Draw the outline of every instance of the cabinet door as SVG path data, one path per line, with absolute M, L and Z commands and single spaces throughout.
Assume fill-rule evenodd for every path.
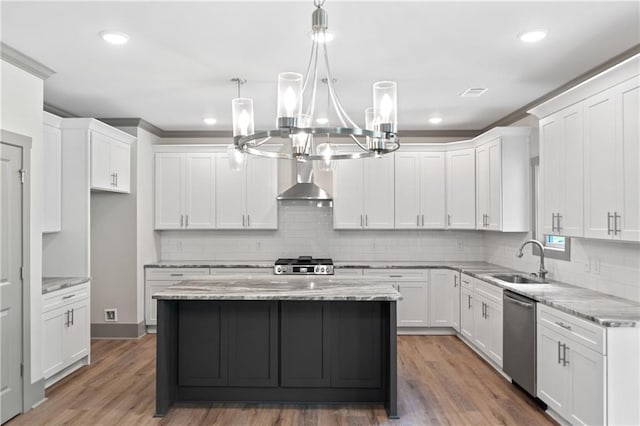
M 264 158 L 250 158 L 247 165 L 246 192 L 246 201 L 247 227 L 255 229 L 278 229 L 278 223 L 277 180 L 277 160 Z
M 448 212 L 447 223 L 448 228 L 455 229 L 475 229 L 475 215 L 476 211 L 475 204 L 476 199 L 475 194 L 475 148 L 462 150 L 447 152 L 447 208 Z
M 65 328 L 64 344 L 65 358 L 69 364 L 77 361 L 89 353 L 90 338 L 89 333 L 89 323 L 90 325 L 88 300 L 84 300 L 73 304 L 68 307 L 69 313 L 69 326 Z
M 420 220 L 422 228 L 433 229 L 442 229 L 446 228 L 446 179 L 445 154 L 442 152 L 434 152 L 432 153 L 423 153 L 420 158 L 420 206 L 421 215 Z M 407 191 L 408 188 L 399 187 L 401 192 Z M 396 197 L 398 196 L 398 192 L 396 192 Z
M 216 155 L 212 153 L 190 153 L 185 155 L 186 168 L 185 179 L 185 192 L 184 196 L 185 204 L 184 208 L 185 220 L 184 224 L 186 229 L 211 229 L 215 228 L 215 184 L 216 178 L 215 173 L 216 159 Z
M 184 223 L 182 207 L 183 203 L 185 165 L 184 154 L 168 153 L 157 153 L 155 156 L 155 185 L 154 189 L 155 219 L 155 229 L 180 229 Z
M 61 170 L 62 164 L 61 156 L 62 152 L 61 137 L 61 130 L 55 127 L 44 124 L 43 128 L 43 213 L 42 232 L 57 232 L 61 230 Z
M 488 173 L 489 177 L 487 215 L 487 229 L 492 230 L 502 230 L 502 147 L 501 138 L 487 144 L 489 167 Z
M 90 155 L 91 159 L 91 188 L 111 191 L 114 189 L 115 179 L 112 175 L 114 173 L 111 169 L 110 162 L 112 138 L 102 134 L 92 131 L 90 136 L 91 140 L 91 151 Z
M 489 328 L 489 343 L 487 355 L 499 366 L 502 367 L 503 363 L 503 313 L 501 305 L 493 302 L 486 302 L 485 314 L 486 318 L 485 321 L 488 322 Z
M 406 281 L 397 284 L 397 288 L 403 297 L 398 303 L 398 318 L 397 327 L 428 327 L 429 323 L 428 306 L 429 306 L 428 295 L 428 283 L 420 281 Z
M 228 340 L 229 344 L 228 363 L 228 386 L 267 387 L 278 387 L 278 301 L 240 301 L 238 302 L 225 302 L 228 310 Z
M 539 220 L 544 234 L 555 234 L 557 225 L 556 220 L 556 215 L 561 211 L 561 190 L 563 183 L 563 178 L 561 173 L 562 167 L 563 136 L 561 112 L 548 117 L 540 121 L 540 195 L 541 203 Z
M 562 139 L 560 144 L 561 154 L 560 152 L 561 169 L 559 173 L 559 179 L 553 183 L 561 190 L 559 203 L 560 207 L 558 211 L 560 216 L 555 225 L 560 228 L 555 232 L 567 236 L 582 237 L 584 233 L 584 155 L 584 128 L 582 104 L 562 110 L 559 114 L 562 126 Z
M 604 356 L 592 350 L 575 343 L 568 342 L 569 346 L 566 351 L 567 367 L 571 369 L 569 388 L 570 400 L 569 404 L 570 412 L 569 418 L 572 424 L 596 425 L 607 423 L 605 416 L 605 379 L 606 373 L 604 365 Z
M 333 213 L 334 229 L 361 229 L 364 225 L 364 193 L 363 180 L 364 160 L 352 160 L 348 161 L 338 161 L 333 176 Z
M 115 191 L 129 193 L 130 189 L 131 163 L 131 148 L 129 144 L 120 141 L 112 140 L 110 146 L 110 173 L 115 173 L 115 184 L 112 189 Z
M 453 312 L 453 283 L 450 271 L 446 270 L 433 270 L 430 272 L 431 278 L 429 288 L 429 315 L 430 317 L 429 326 L 434 327 L 448 327 L 452 326 Z
M 282 387 L 328 387 L 331 381 L 330 368 L 330 346 L 329 342 L 330 332 L 330 302 L 284 301 L 281 304 L 280 319 L 281 317 L 280 336 L 281 369 L 280 374 Z
M 562 336 L 538 322 L 537 333 L 537 396 L 556 412 L 566 418 L 568 411 L 568 401 L 569 369 L 561 364 L 561 359 L 562 353 L 560 344 L 564 340 Z
M 616 136 L 615 119 L 615 102 L 611 89 L 589 99 L 585 104 L 585 132 L 584 136 L 585 156 L 585 238 L 612 238 L 613 220 L 609 220 L 609 216 L 614 214 L 617 206 L 618 174 L 618 164 L 615 145 Z
M 246 225 L 245 205 L 246 195 L 245 191 L 246 187 L 246 173 L 244 170 L 236 171 L 231 170 L 227 155 L 218 155 L 216 158 L 216 177 L 215 181 L 216 193 L 216 227 L 220 229 L 243 229 Z
M 364 159 L 363 190 L 363 210 L 365 217 L 364 222 L 365 228 L 376 229 L 394 229 L 394 165 L 393 156 L 388 155 L 378 158 L 370 158 Z
M 421 227 L 421 212 L 420 207 L 421 190 L 420 159 L 420 153 L 404 152 L 397 152 L 395 155 L 395 227 L 398 229 L 415 229 Z
M 618 185 L 619 195 L 619 209 L 621 217 L 619 222 L 620 238 L 627 241 L 640 241 L 640 105 L 640 85 L 638 79 L 634 79 L 620 87 L 619 104 L 619 115 L 621 122 L 618 126 L 620 130 L 618 134 L 620 138 L 619 144 L 620 148 L 618 155 L 620 167 L 623 174 L 622 183 Z
M 67 308 L 63 307 L 43 314 L 43 346 L 42 365 L 44 378 L 47 379 L 59 371 L 64 367 L 65 356 L 63 342 L 65 330 L 67 326 Z
M 486 229 L 486 217 L 489 213 L 490 193 L 490 168 L 489 149 L 487 144 L 476 149 L 476 229 Z
M 461 287 L 460 292 L 460 331 L 465 338 L 469 339 L 469 341 L 473 342 L 474 334 L 474 305 L 477 303 L 472 293 L 468 288 Z

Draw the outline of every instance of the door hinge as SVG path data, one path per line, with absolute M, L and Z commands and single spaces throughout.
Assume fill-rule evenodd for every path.
M 21 184 L 24 184 L 25 182 L 25 177 L 26 171 L 25 169 L 21 169 L 18 171 L 20 175 L 20 180 Z

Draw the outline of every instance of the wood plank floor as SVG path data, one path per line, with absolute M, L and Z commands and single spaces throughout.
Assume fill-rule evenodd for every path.
M 185 425 L 385 425 L 539 425 L 555 423 L 522 392 L 503 378 L 455 336 L 400 336 L 398 340 L 398 395 L 400 420 L 389 421 L 383 407 L 359 405 L 342 406 L 270 405 L 263 404 L 201 405 L 180 405 L 173 408 L 167 417 L 160 419 L 153 417 L 155 400 L 155 335 L 148 335 L 139 340 L 96 340 L 92 342 L 92 365 L 78 371 L 47 390 L 48 400 L 35 409 L 10 421 L 8 426 L 56 424 L 83 425 L 143 425 L 152 424 Z

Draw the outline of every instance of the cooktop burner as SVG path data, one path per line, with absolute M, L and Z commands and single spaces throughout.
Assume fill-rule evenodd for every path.
M 297 258 L 282 258 L 275 261 L 274 268 L 274 273 L 278 275 L 293 274 L 320 275 L 333 275 L 334 271 L 333 263 L 332 259 L 315 259 L 310 256 L 301 256 Z

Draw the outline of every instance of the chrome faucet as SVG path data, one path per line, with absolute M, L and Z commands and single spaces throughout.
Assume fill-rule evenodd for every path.
M 517 257 L 519 258 L 523 257 L 523 248 L 528 244 L 533 244 L 538 246 L 540 250 L 540 263 L 539 267 L 538 276 L 541 280 L 546 281 L 546 275 L 549 271 L 545 269 L 544 261 L 545 257 L 544 249 L 544 245 L 540 242 L 536 240 L 532 239 L 533 240 L 528 240 L 523 243 L 516 254 Z

